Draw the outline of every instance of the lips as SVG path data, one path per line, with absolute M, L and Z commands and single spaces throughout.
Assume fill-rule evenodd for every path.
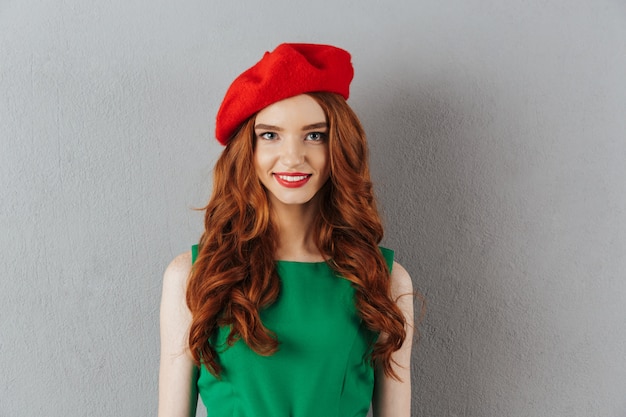
M 296 188 L 304 186 L 312 176 L 311 174 L 299 173 L 274 173 L 273 175 L 277 182 L 281 185 L 288 188 Z

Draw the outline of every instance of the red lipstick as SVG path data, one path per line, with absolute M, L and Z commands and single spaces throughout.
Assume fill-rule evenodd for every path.
M 310 174 L 295 172 L 279 172 L 275 173 L 272 173 L 277 182 L 282 186 L 289 188 L 298 188 L 304 186 L 308 181 L 312 175 Z

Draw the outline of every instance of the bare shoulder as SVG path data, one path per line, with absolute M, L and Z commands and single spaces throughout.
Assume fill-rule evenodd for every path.
M 161 303 L 161 319 L 162 343 L 169 344 L 169 350 L 179 352 L 184 349 L 186 342 L 186 336 L 183 334 L 187 331 L 191 318 L 191 314 L 186 303 L 187 282 L 191 271 L 191 253 L 183 253 L 172 260 L 168 267 L 166 268 L 163 279 Z
M 188 416 L 195 415 L 197 396 L 195 389 L 195 383 L 197 376 L 197 369 L 188 347 L 190 324 L 192 320 L 192 315 L 186 303 L 186 288 L 192 265 L 190 251 L 180 255 L 173 259 L 165 270 L 163 281 L 163 288 L 160 312 L 160 328 L 161 344 L 159 378 L 159 395 L 158 416 Z
M 394 261 L 392 270 L 391 275 L 391 285 L 392 293 L 397 297 L 408 293 L 412 293 L 413 289 L 412 281 L 410 275 L 403 266 L 398 263 Z
M 179 255 L 172 260 L 166 269 L 164 275 L 164 287 L 185 287 L 192 268 L 191 256 L 191 252 L 189 251 Z
M 177 256 L 171 261 L 166 270 L 166 274 L 171 273 L 189 272 L 191 269 L 191 251 L 187 251 Z

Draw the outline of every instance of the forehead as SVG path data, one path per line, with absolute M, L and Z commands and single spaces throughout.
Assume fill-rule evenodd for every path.
M 268 124 L 277 126 L 300 125 L 307 125 L 326 121 L 326 117 L 322 108 L 315 99 L 308 95 L 302 94 L 276 102 L 266 107 L 259 112 L 256 117 L 256 123 Z

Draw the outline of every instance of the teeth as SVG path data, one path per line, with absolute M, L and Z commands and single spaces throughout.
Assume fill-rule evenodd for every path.
M 308 177 L 308 175 L 296 176 L 279 175 L 279 179 L 280 178 L 285 181 L 292 182 L 302 181 Z

